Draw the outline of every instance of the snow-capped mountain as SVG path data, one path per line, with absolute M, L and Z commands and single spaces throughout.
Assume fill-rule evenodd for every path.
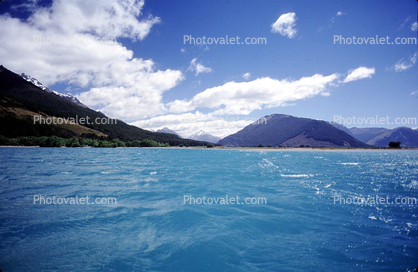
M 160 129 L 154 132 L 165 133 L 174 134 L 180 137 L 181 139 L 182 137 L 174 131 L 168 128 L 169 127 L 165 127 L 161 129 Z
M 42 89 L 43 90 L 48 92 L 51 93 L 52 91 L 36 79 L 30 76 L 25 74 L 26 73 L 21 73 L 20 76 L 27 81 Z
M 214 136 L 202 130 L 190 136 L 189 139 L 201 141 L 204 141 L 214 143 L 218 143 L 218 141 L 222 138 Z
M 24 73 L 20 74 L 20 75 L 22 78 L 36 86 L 49 93 L 51 93 L 60 97 L 76 104 L 83 107 L 88 108 L 88 107 L 83 104 L 75 97 L 69 94 L 65 94 L 54 91 L 50 89 L 36 79 Z

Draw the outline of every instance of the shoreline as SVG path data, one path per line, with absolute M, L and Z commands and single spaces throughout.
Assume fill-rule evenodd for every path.
M 418 150 L 418 147 L 393 148 L 385 147 L 234 147 L 216 146 L 212 148 L 209 148 L 205 146 L 197 146 L 181 147 L 177 146 L 163 147 L 93 147 L 89 146 L 85 147 L 64 147 L 66 146 L 58 147 L 51 147 L 29 146 L 6 146 L 0 145 L 0 148 L 86 148 L 103 149 L 116 148 L 121 149 L 128 148 L 133 148 L 172 149 L 202 149 L 225 150 L 244 150 L 267 151 L 282 151 L 286 150 L 293 151 L 304 151 L 327 150 L 341 150 L 348 151 L 352 150 L 359 151 L 363 150 L 368 151 L 374 151 L 372 150 L 381 151 L 411 151 Z

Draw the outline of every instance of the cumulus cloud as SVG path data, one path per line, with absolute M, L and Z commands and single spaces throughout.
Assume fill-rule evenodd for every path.
M 319 74 L 308 77 L 303 77 L 297 80 L 264 78 L 260 78 L 247 82 L 228 82 L 223 85 L 207 89 L 199 93 L 189 100 L 177 100 L 170 102 L 165 105 L 169 109 L 169 114 L 150 118 L 146 120 L 139 120 L 130 124 L 143 128 L 156 130 L 165 127 L 169 127 L 181 135 L 186 137 L 200 130 L 203 130 L 220 137 L 229 135 L 256 121 L 256 120 L 247 117 L 254 111 L 281 106 L 289 106 L 294 104 L 292 102 L 302 99 L 306 99 L 318 95 L 329 96 L 332 88 L 344 82 L 339 81 L 340 74 L 336 73 L 326 76 Z M 374 68 L 360 67 L 349 72 L 345 82 L 348 82 L 370 77 L 374 72 Z M 202 108 L 209 109 L 209 113 L 202 113 L 196 110 Z
M 92 88 L 88 91 L 77 95 L 81 102 L 91 107 L 94 107 L 110 116 L 113 116 L 127 121 L 150 117 L 167 112 L 162 101 L 162 96 L 164 92 L 174 87 L 184 78 L 181 72 L 172 70 L 160 71 L 155 71 L 152 65 L 145 73 L 142 66 L 144 61 L 140 60 L 118 69 L 116 64 L 112 64 L 114 69 L 118 70 L 120 79 L 112 79 L 112 85 L 102 87 Z
M 416 63 L 418 57 L 418 53 L 416 51 L 416 53 L 408 58 L 408 60 L 400 59 L 395 65 L 390 68 L 396 71 L 394 72 L 402 72 L 414 66 Z
M 326 88 L 339 77 L 337 74 L 326 76 L 316 74 L 310 77 L 304 77 L 298 80 L 293 81 L 268 78 L 259 78 L 249 82 L 229 82 L 221 86 L 210 88 L 196 95 L 190 100 L 176 100 L 167 104 L 171 113 L 181 113 L 191 111 L 197 108 L 206 108 L 215 109 L 214 115 L 235 114 L 246 115 L 255 110 L 261 109 L 264 107 L 268 108 L 286 105 L 287 102 L 311 97 L 322 93 L 326 93 Z
M 203 66 L 201 63 L 197 63 L 197 58 L 194 58 L 190 63 L 190 65 L 187 71 L 194 71 L 196 76 L 201 73 L 208 73 L 212 72 L 212 69 L 208 67 Z
M 359 67 L 359 68 L 352 70 L 350 70 L 347 76 L 343 81 L 345 83 L 349 82 L 366 78 L 371 78 L 374 73 L 375 75 L 375 68 Z
M 12 11 L 13 10 L 21 10 L 19 11 L 25 10 L 31 12 L 29 11 L 33 11 L 38 8 L 38 4 L 39 0 L 28 0 L 25 2 L 13 5 L 10 7 Z
M 293 12 L 288 12 L 290 13 L 283 14 L 278 18 L 276 22 L 271 25 L 272 29 L 271 31 L 274 33 L 279 33 L 284 36 L 286 36 L 290 38 L 292 38 L 296 35 L 297 31 L 297 29 L 295 29 L 296 23 L 297 17 L 296 19 L 296 14 Z
M 330 95 L 330 88 L 338 83 L 339 74 L 324 76 L 319 74 L 294 80 L 265 78 L 260 78 L 247 82 L 230 82 L 204 90 L 188 100 L 177 100 L 164 104 L 162 98 L 165 92 L 178 85 L 184 78 L 182 71 L 169 69 L 162 71 L 157 69 L 154 60 L 140 58 L 117 41 L 119 37 L 134 40 L 143 40 L 150 32 L 152 27 L 160 22 L 160 18 L 151 16 L 144 17 L 141 12 L 144 2 L 136 0 L 68 1 L 53 1 L 51 6 L 41 8 L 37 7 L 37 0 L 32 0 L 31 5 L 24 7 L 32 14 L 25 20 L 14 18 L 7 14 L 0 16 L 0 35 L 2 42 L 0 57 L 4 66 L 18 73 L 24 72 L 35 77 L 45 84 L 50 85 L 61 82 L 70 84 L 70 88 L 82 87 L 88 89 L 76 95 L 83 103 L 100 111 L 111 117 L 122 119 L 129 122 L 141 120 L 131 123 L 145 128 L 160 128 L 167 125 L 185 137 L 201 129 L 218 136 L 228 135 L 237 131 L 255 120 L 241 119 L 242 120 L 220 119 L 220 116 L 247 115 L 255 110 L 289 105 L 292 101 L 308 98 L 317 95 Z M 281 16 L 272 26 L 272 30 L 290 38 L 295 37 L 295 13 L 288 13 Z M 202 73 L 210 73 L 212 69 L 203 65 L 195 58 L 190 63 L 189 70 L 194 72 L 196 76 Z M 206 114 L 197 112 L 193 113 L 198 108 L 212 109 Z M 244 73 L 243 78 L 250 80 L 251 73 Z M 345 82 L 365 77 L 358 76 L 348 80 L 348 75 Z
M 244 73 L 242 76 L 243 78 L 247 80 L 251 77 L 251 73 L 247 72 L 248 73 Z
M 160 22 L 160 18 L 151 16 L 143 17 L 141 11 L 145 1 L 131 0 L 114 1 L 110 0 L 96 1 L 53 1 L 51 6 L 41 8 L 36 7 L 37 1 L 33 0 L 28 7 L 24 7 L 30 12 L 30 16 L 25 20 L 14 18 L 7 14 L 0 16 L 0 35 L 2 39 L 2 47 L 0 51 L 0 58 L 4 66 L 18 73 L 24 72 L 35 77 L 47 86 L 64 81 L 75 87 L 90 88 L 87 92 L 80 93 L 77 97 L 88 106 L 95 107 L 109 116 L 123 119 L 140 118 L 164 112 L 165 108 L 161 101 L 162 93 L 177 85 L 184 77 L 181 71 L 172 70 L 160 71 L 155 69 L 154 61 L 134 57 L 133 52 L 117 42 L 117 38 L 128 38 L 132 40 L 143 40 L 149 33 L 154 25 Z
M 210 113 L 206 114 L 197 111 L 194 113 L 171 114 L 155 117 L 145 120 L 136 121 L 129 124 L 142 128 L 157 130 L 164 127 L 168 127 L 176 132 L 183 137 L 187 137 L 201 130 L 203 130 L 215 136 L 223 137 L 234 133 L 246 126 L 256 121 L 254 118 L 234 116 L 235 117 L 227 117 L 223 118 Z

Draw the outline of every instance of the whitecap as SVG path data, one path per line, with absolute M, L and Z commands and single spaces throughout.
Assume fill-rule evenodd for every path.
M 273 167 L 277 168 L 279 167 L 273 164 L 273 163 L 266 159 L 263 159 L 263 161 L 265 164 L 263 165 L 259 163 L 259 166 L 263 168 L 265 167 L 269 167 L 273 166 Z
M 306 174 L 291 174 L 287 175 L 281 174 L 282 177 L 297 177 L 295 178 L 304 177 L 311 177 L 315 176 L 312 174 L 308 174 L 310 175 Z
M 383 217 L 379 217 L 379 221 L 380 220 L 386 223 L 387 223 L 392 221 L 392 219 L 386 219 Z
M 357 165 L 360 163 L 356 162 L 358 163 L 346 162 L 348 163 L 341 163 L 339 164 L 346 165 Z
M 150 172 L 150 175 L 154 175 L 158 173 L 157 172 Z
M 407 185 L 405 186 L 412 189 L 417 189 L 418 187 L 418 181 L 414 180 L 413 180 Z

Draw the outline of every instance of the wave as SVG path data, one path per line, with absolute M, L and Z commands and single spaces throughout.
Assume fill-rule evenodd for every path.
M 281 174 L 282 177 L 293 177 L 297 178 L 302 177 L 312 177 L 315 175 L 311 174 L 288 174 L 290 175 Z

